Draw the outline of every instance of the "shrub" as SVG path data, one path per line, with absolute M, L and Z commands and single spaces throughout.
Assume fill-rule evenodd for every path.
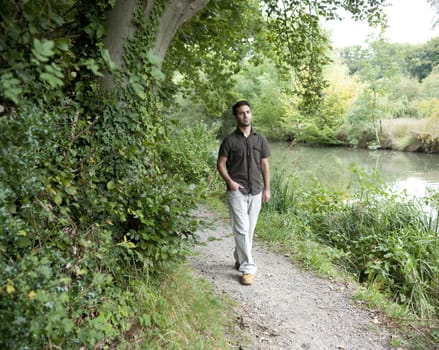
M 62 112 L 48 111 L 43 106 L 23 107 L 17 115 L 0 119 L 1 152 L 0 167 L 0 253 L 0 315 L 1 330 L 0 347 L 10 348 L 43 347 L 50 344 L 68 349 L 77 345 L 94 346 L 99 343 L 109 343 L 124 330 L 130 327 L 131 319 L 125 316 L 134 313 L 134 305 L 124 296 L 128 281 L 146 274 L 158 274 L 164 266 L 183 260 L 188 253 L 192 235 L 199 223 L 191 217 L 190 210 L 195 207 L 196 194 L 178 176 L 159 171 L 158 153 L 144 140 L 152 137 L 137 131 L 136 113 L 128 115 L 101 108 L 102 114 L 95 116 L 93 128 L 88 128 L 87 115 L 74 117 L 76 104 L 72 101 Z M 157 164 L 151 167 L 153 159 Z
M 210 128 L 201 122 L 181 130 L 176 129 L 169 142 L 165 144 L 161 151 L 161 157 L 167 161 L 164 165 L 169 173 L 177 173 L 181 175 L 186 183 L 193 184 L 208 184 L 216 172 L 216 162 L 218 143 L 216 139 L 216 135 L 217 131 L 215 127 Z
M 183 260 L 186 256 L 198 223 L 191 215 L 197 196 L 179 174 L 169 173 L 165 165 L 169 160 L 161 158 L 161 147 L 168 142 L 168 127 L 159 111 L 159 88 L 145 46 L 133 63 L 128 46 L 126 65 L 132 68 L 130 79 L 136 83 L 115 87 L 111 93 L 101 90 L 98 78 L 106 67 L 102 48 L 104 11 L 110 3 L 105 0 L 94 2 L 65 0 L 44 2 L 50 16 L 40 17 L 41 2 L 27 2 L 25 6 L 9 3 L 1 14 L 8 20 L 0 22 L 4 34 L 0 44 L 8 49 L 1 58 L 0 81 L 3 112 L 0 122 L 0 348 L 20 349 L 33 348 L 98 348 L 110 345 L 132 326 L 136 307 L 131 297 L 135 290 L 130 283 L 137 280 L 147 286 L 149 279 L 159 280 L 160 272 L 167 266 Z M 148 45 L 144 37 L 131 39 L 130 45 Z

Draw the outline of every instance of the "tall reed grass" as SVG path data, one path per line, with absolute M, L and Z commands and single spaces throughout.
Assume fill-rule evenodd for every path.
M 378 289 L 392 301 L 404 306 L 422 325 L 428 342 L 439 343 L 439 240 L 437 219 L 425 210 L 425 202 L 431 207 L 438 208 L 437 194 L 423 200 L 410 197 L 403 193 L 396 193 L 387 188 L 377 174 L 367 174 L 361 170 L 353 169 L 357 179 L 353 185 L 354 191 L 349 199 L 340 194 L 327 191 L 317 183 L 310 187 L 306 187 L 295 177 L 287 178 L 282 174 L 272 174 L 272 202 L 264 207 L 263 218 L 258 225 L 262 232 L 257 232 L 268 240 L 280 245 L 293 254 L 300 254 L 300 260 L 307 261 L 306 256 L 316 258 L 321 262 L 331 260 L 344 270 L 353 275 L 364 285 Z M 311 251 L 300 252 L 301 247 L 306 250 L 311 247 Z

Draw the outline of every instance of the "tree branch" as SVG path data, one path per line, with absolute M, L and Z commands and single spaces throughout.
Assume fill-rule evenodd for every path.
M 160 66 L 164 59 L 173 38 L 180 27 L 187 21 L 193 17 L 202 9 L 207 5 L 210 0 L 171 0 L 167 7 L 165 9 L 159 21 L 154 50 L 155 55 L 160 59 Z

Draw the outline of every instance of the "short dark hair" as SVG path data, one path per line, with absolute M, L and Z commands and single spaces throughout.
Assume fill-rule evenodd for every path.
M 239 101 L 232 106 L 233 115 L 236 116 L 237 114 L 237 109 L 245 105 L 251 108 L 250 104 L 249 102 L 245 100 L 240 100 L 242 101 Z

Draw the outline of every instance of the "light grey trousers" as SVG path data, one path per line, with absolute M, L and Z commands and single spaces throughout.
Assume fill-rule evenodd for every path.
M 261 202 L 262 194 L 260 193 L 256 195 L 247 195 L 243 194 L 239 191 L 228 191 L 228 200 L 232 231 L 234 235 L 235 243 L 235 248 L 234 255 L 235 259 L 240 265 L 239 271 L 245 274 L 256 274 L 257 268 L 252 256 L 252 246 L 255 228 L 261 207 Z

